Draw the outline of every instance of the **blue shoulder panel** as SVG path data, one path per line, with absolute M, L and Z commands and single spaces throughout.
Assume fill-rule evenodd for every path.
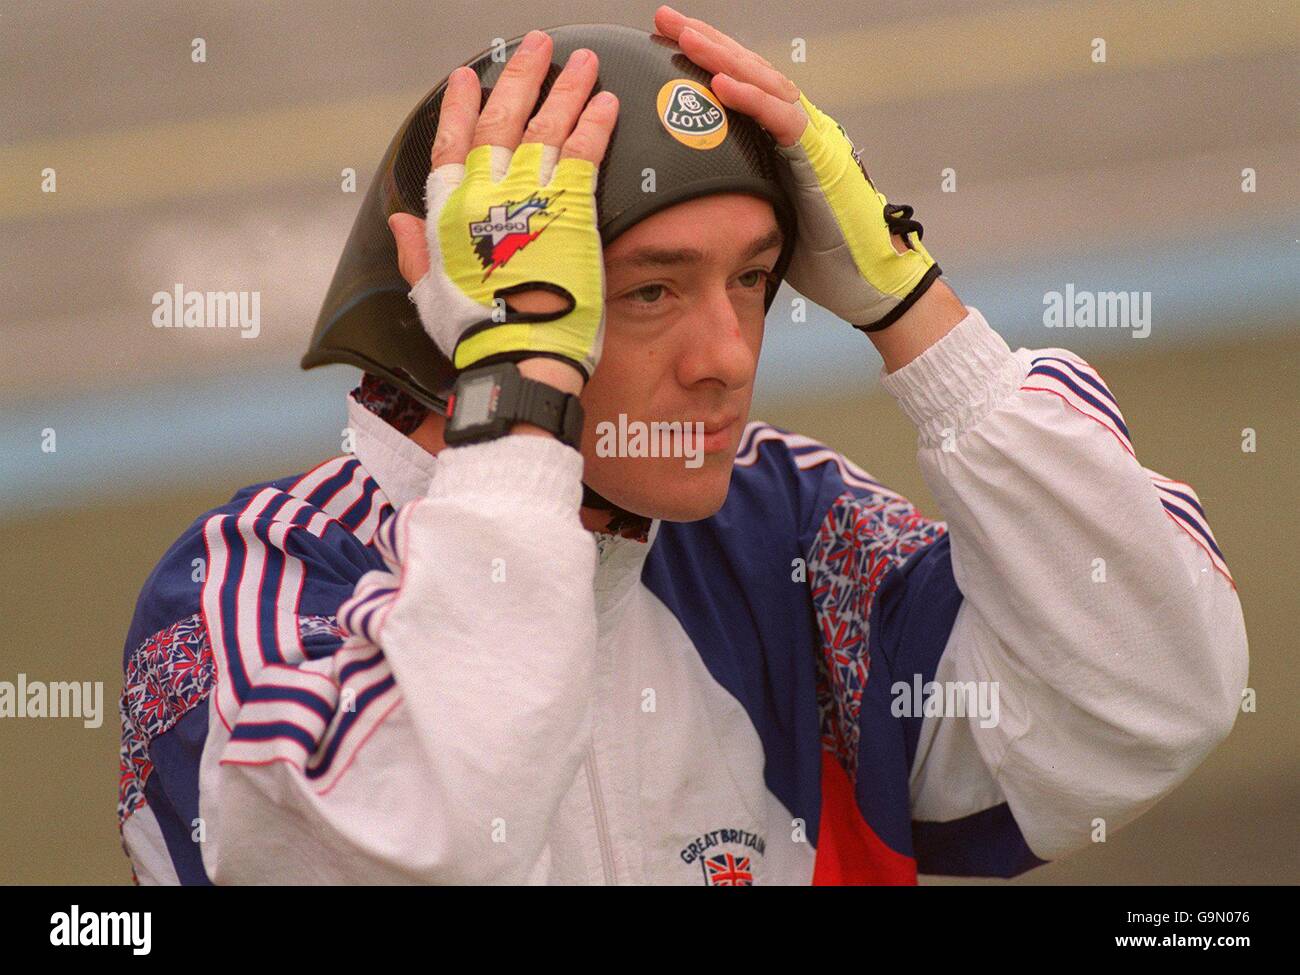
M 146 801 L 158 822 L 181 883 L 208 883 L 197 844 L 190 839 L 199 811 L 199 767 L 208 726 L 208 697 L 215 683 L 215 668 L 201 607 L 206 555 L 203 526 L 214 516 L 238 515 L 264 488 L 282 492 L 265 506 L 262 521 L 277 518 L 303 475 L 294 475 L 240 489 L 227 503 L 198 517 L 166 552 L 143 585 L 125 643 L 119 820 L 120 824 Z M 330 655 L 342 644 L 342 634 L 333 615 L 368 570 L 385 568 L 380 554 L 352 533 L 377 504 L 387 504 L 353 458 L 336 464 L 339 468 L 310 491 L 291 520 L 300 526 L 326 509 L 327 522 L 319 538 L 300 531 L 290 535 L 285 548 L 307 567 L 297 606 L 299 641 L 308 659 Z M 381 508 L 370 521 L 378 524 L 389 512 Z M 354 487 L 344 502 L 343 487 Z
M 819 824 L 821 749 L 815 680 L 815 621 L 805 574 L 806 554 L 798 528 L 810 514 L 812 501 L 786 451 L 777 443 L 766 443 L 746 459 L 743 442 L 725 506 L 711 518 L 691 523 L 662 523 L 641 579 L 679 620 L 713 678 L 745 708 L 764 747 L 766 787 L 797 817 L 803 819 L 814 843 Z

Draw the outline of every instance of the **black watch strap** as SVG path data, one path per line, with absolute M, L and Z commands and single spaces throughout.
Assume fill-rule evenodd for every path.
M 576 449 L 579 444 L 583 420 L 582 412 L 578 397 L 546 384 L 521 377 L 519 397 L 512 419 L 516 422 L 526 422 L 537 426 L 553 434 L 562 442 Z
M 523 377 L 514 361 L 505 361 L 469 369 L 458 376 L 454 390 L 448 401 L 444 439 L 449 446 L 485 442 L 507 435 L 515 424 L 525 422 L 549 432 L 566 445 L 578 449 L 583 425 L 583 412 L 578 397 L 546 384 Z

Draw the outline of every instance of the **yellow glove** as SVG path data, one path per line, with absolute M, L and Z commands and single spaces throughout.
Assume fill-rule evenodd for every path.
M 603 340 L 604 271 L 595 200 L 597 167 L 579 158 L 558 159 L 559 149 L 534 142 L 521 144 L 514 152 L 502 146 L 479 146 L 469 151 L 464 164 L 446 164 L 431 172 L 426 186 L 426 234 L 431 268 L 410 292 L 426 331 L 459 370 L 490 359 L 515 361 L 539 355 L 556 357 L 577 365 L 589 379 L 598 361 Z M 524 313 L 506 309 L 505 300 L 510 294 L 535 289 L 548 290 L 568 299 L 567 309 L 550 313 Z
M 798 214 L 798 240 L 785 278 L 793 289 L 864 331 L 876 331 L 890 325 L 939 277 L 940 269 L 921 243 L 922 225 L 911 219 L 912 207 L 889 204 L 870 180 L 853 145 L 838 122 L 815 107 L 801 93 L 799 102 L 810 119 L 797 144 L 776 148 L 790 164 L 784 182 Z M 893 232 L 903 236 L 911 249 L 899 255 L 890 239 Z

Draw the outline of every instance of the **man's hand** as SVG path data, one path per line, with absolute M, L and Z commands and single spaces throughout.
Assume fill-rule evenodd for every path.
M 535 118 L 528 120 L 551 60 L 551 37 L 534 30 L 515 52 L 480 114 L 481 92 L 476 74 L 468 68 L 457 69 L 449 79 L 431 155 L 431 172 L 427 187 L 428 223 L 410 214 L 393 214 L 389 223 L 397 244 L 401 273 L 410 284 L 426 330 L 461 370 L 488 359 L 521 361 L 521 371 L 576 393 L 598 363 L 603 334 L 603 260 L 596 220 L 594 193 L 597 167 L 606 150 L 617 115 L 617 99 L 607 92 L 588 101 L 598 70 L 594 52 L 575 51 Z M 498 300 L 508 300 L 509 313 L 503 316 Z M 514 225 L 493 228 L 508 215 Z
M 655 29 L 675 41 L 693 62 L 713 74 L 711 88 L 728 107 L 753 117 L 772 135 L 790 168 L 785 180 L 799 219 L 798 239 L 786 277 L 792 288 L 868 333 L 891 371 L 900 368 L 944 335 L 966 315 L 966 309 L 946 285 L 934 287 L 940 271 L 920 240 L 920 225 L 911 219 L 911 208 L 890 205 L 870 180 L 851 141 L 837 122 L 816 108 L 794 84 L 765 59 L 708 24 L 662 5 L 655 13 Z

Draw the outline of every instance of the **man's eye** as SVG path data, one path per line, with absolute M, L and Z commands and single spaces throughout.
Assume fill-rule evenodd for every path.
M 666 289 L 662 284 L 650 284 L 642 287 L 628 293 L 626 297 L 633 299 L 635 303 L 654 304 Z
M 769 273 L 763 269 L 753 269 L 741 275 L 740 280 L 743 286 L 748 288 L 753 287 L 757 287 L 766 283 Z

